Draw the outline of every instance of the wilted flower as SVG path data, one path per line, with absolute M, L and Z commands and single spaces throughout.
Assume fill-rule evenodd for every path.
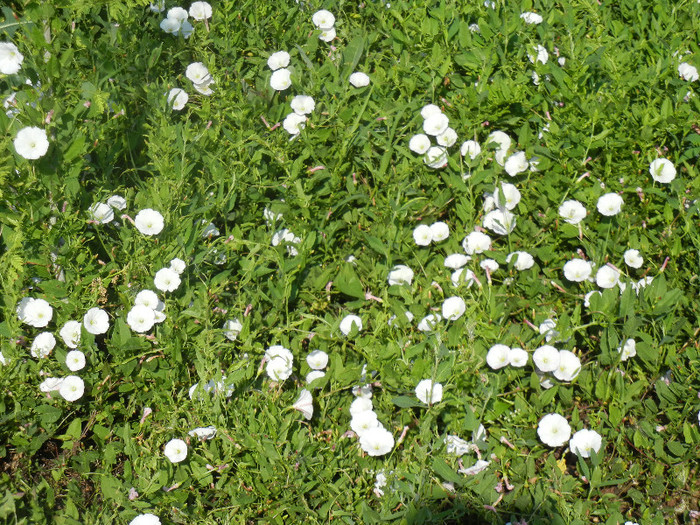
M 559 214 L 567 223 L 575 225 L 585 218 L 587 212 L 584 206 L 579 201 L 573 200 L 568 200 L 563 202 L 559 209 Z
M 699 76 L 697 68 L 687 63 L 681 63 L 678 67 L 678 72 L 681 78 L 684 80 L 691 82 L 698 80 Z
M 167 98 L 167 102 L 174 110 L 179 111 L 183 109 L 188 101 L 189 97 L 187 93 L 183 89 L 179 88 L 174 88 L 169 91 Z
M 66 365 L 70 371 L 78 371 L 84 368 L 86 363 L 85 355 L 82 351 L 78 350 L 73 350 L 68 352 L 66 356 Z
M 206 427 L 199 427 L 192 430 L 188 432 L 188 435 L 192 437 L 196 437 L 202 440 L 207 440 L 211 439 L 216 436 L 217 431 L 216 427 L 212 426 Z
M 412 269 L 405 265 L 397 265 L 388 273 L 388 285 L 411 285 L 414 275 L 414 273 Z
M 512 177 L 518 174 L 527 170 L 529 166 L 527 159 L 524 152 L 520 151 L 511 155 L 506 159 L 504 167 L 507 173 Z
M 186 444 L 183 440 L 179 439 L 172 439 L 165 445 L 164 450 L 164 455 L 173 463 L 178 463 L 182 461 L 187 457 L 188 449 Z
M 455 435 L 448 435 L 444 438 L 444 442 L 446 446 L 446 452 L 449 454 L 453 454 L 458 457 L 464 455 L 472 450 L 471 444 L 465 440 Z
M 571 429 L 566 419 L 562 416 L 558 414 L 553 413 L 544 416 L 540 421 L 538 425 L 537 432 L 542 442 L 551 447 L 559 447 L 568 441 L 571 435 Z
M 552 372 L 559 367 L 560 359 L 560 352 L 554 347 L 550 345 L 543 345 L 535 350 L 533 357 L 533 361 L 540 372 Z
M 154 283 L 157 289 L 167 292 L 175 291 L 181 285 L 181 280 L 178 273 L 169 268 L 163 268 L 157 271 L 154 278 Z
M 58 389 L 60 395 L 66 400 L 70 402 L 76 401 L 82 397 L 84 393 L 84 381 L 79 376 L 71 375 L 64 377 Z
M 650 163 L 649 171 L 654 181 L 661 183 L 669 183 L 675 179 L 676 175 L 676 169 L 671 161 L 665 158 L 659 158 Z
M 615 193 L 608 193 L 603 195 L 598 199 L 597 208 L 600 213 L 605 216 L 613 216 L 618 214 L 621 210 L 623 204 L 623 200 L 621 196 Z
M 76 348 L 80 342 L 81 334 L 81 326 L 79 322 L 74 320 L 71 320 L 66 322 L 59 332 L 60 337 L 61 337 L 66 345 L 70 348 Z
M 17 73 L 20 69 L 24 58 L 14 43 L 8 42 L 0 42 L 0 73 L 8 75 Z
M 460 468 L 458 472 L 465 475 L 475 475 L 483 471 L 489 466 L 490 462 L 483 460 L 477 460 L 475 464 L 470 467 L 464 468 Z
M 640 255 L 639 250 L 633 249 L 629 249 L 624 252 L 624 260 L 627 265 L 632 268 L 637 269 L 641 267 L 643 263 L 643 257 Z
M 282 91 L 288 89 L 291 85 L 291 72 L 285 68 L 281 68 L 274 71 L 270 79 L 270 86 L 274 89 L 278 91 Z
M 370 77 L 366 74 L 362 72 L 355 72 L 350 75 L 348 82 L 356 88 L 366 87 L 370 82 Z
M 425 404 L 430 405 L 440 402 L 442 400 L 443 390 L 443 386 L 439 383 L 435 383 L 430 379 L 425 379 L 420 381 L 416 387 L 415 392 L 418 399 Z
M 487 365 L 495 371 L 508 365 L 510 361 L 510 349 L 508 346 L 501 344 L 496 344 L 491 347 L 487 353 L 486 359 Z
M 341 320 L 339 327 L 342 333 L 347 336 L 352 332 L 354 325 L 358 332 L 362 330 L 363 326 L 361 318 L 355 315 L 350 314 L 352 315 L 348 315 Z
M 49 144 L 46 131 L 37 127 L 25 127 L 18 132 L 14 140 L 14 146 L 17 153 L 25 159 L 34 160 L 39 158 L 46 154 L 48 150 Z
M 448 298 L 443 302 L 442 309 L 442 316 L 446 319 L 452 321 L 459 319 L 464 313 L 466 309 L 465 301 L 460 297 L 454 296 Z
M 231 341 L 235 341 L 242 330 L 243 326 L 239 319 L 230 319 L 224 322 L 223 328 L 224 330 L 224 336 Z
M 312 395 L 310 391 L 303 388 L 300 393 L 299 397 L 292 407 L 296 410 L 300 411 L 307 420 L 311 419 L 313 415 L 313 400 Z
M 146 235 L 151 236 L 159 234 L 164 229 L 164 217 L 157 211 L 149 208 L 139 211 L 134 220 L 135 227 L 143 234 Z
M 96 307 L 93 307 L 86 312 L 83 320 L 83 324 L 87 332 L 96 335 L 105 334 L 109 328 L 109 317 L 106 311 Z
M 588 280 L 592 273 L 592 264 L 588 261 L 576 258 L 566 262 L 563 267 L 564 276 L 568 281 L 577 282 L 582 282 Z
M 56 340 L 53 334 L 49 332 L 42 332 L 36 336 L 31 346 L 30 352 L 33 357 L 38 358 L 46 358 L 52 351 L 56 344 Z
M 360 445 L 363 450 L 371 456 L 380 456 L 391 452 L 394 446 L 394 439 L 391 433 L 381 426 L 378 426 L 364 433 L 360 438 Z

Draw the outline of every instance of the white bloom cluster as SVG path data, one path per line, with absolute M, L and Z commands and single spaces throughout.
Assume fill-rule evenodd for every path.
M 192 83 L 195 90 L 201 94 L 207 96 L 211 95 L 213 92 L 210 86 L 215 83 L 215 81 L 208 69 L 202 62 L 193 62 L 186 67 L 185 75 Z
M 516 367 L 523 367 L 528 363 L 529 355 L 526 351 L 520 348 L 511 348 L 503 344 L 494 344 L 487 353 L 486 360 L 489 367 L 494 370 L 497 370 L 506 366 L 509 365 Z
M 311 384 L 315 380 L 325 376 L 325 369 L 328 363 L 329 357 L 327 353 L 321 350 L 315 350 L 307 355 L 306 361 L 311 371 L 307 374 L 305 379 L 307 384 Z
M 418 246 L 427 246 L 434 242 L 437 243 L 446 240 L 449 236 L 449 228 L 446 223 L 439 221 L 430 225 L 422 224 L 416 227 L 413 232 L 413 239 Z
M 387 430 L 378 419 L 377 415 L 373 410 L 373 404 L 370 398 L 357 397 L 350 406 L 351 420 L 350 425 L 352 430 L 359 438 L 360 448 L 371 456 L 381 456 L 391 452 L 395 443 L 393 435 Z
M 167 13 L 166 18 L 161 21 L 160 26 L 162 30 L 169 34 L 176 36 L 181 35 L 186 39 L 190 37 L 194 29 L 190 22 L 188 20 L 188 12 L 184 9 L 180 7 L 172 7 Z
M 88 210 L 92 221 L 102 224 L 107 224 L 113 221 L 115 217 L 114 210 L 123 210 L 126 206 L 126 201 L 121 195 L 114 195 L 109 197 L 106 202 L 98 202 L 92 205 Z
M 316 28 L 321 31 L 319 38 L 320 39 L 326 42 L 330 42 L 336 38 L 336 31 L 334 26 L 335 22 L 335 18 L 333 14 L 326 10 L 319 10 L 312 15 L 312 22 Z
M 568 350 L 559 350 L 550 345 L 544 345 L 537 348 L 533 354 L 533 361 L 536 365 L 537 371 L 542 377 L 547 373 L 551 372 L 554 377 L 560 381 L 570 382 L 577 377 L 581 369 L 581 363 L 579 358 L 572 352 Z
M 301 242 L 301 238 L 297 236 L 292 232 L 288 229 L 284 228 L 284 229 L 279 230 L 273 234 L 271 242 L 272 246 L 277 246 L 283 243 L 286 245 L 287 251 L 289 255 L 293 257 L 298 255 L 298 250 L 295 245 L 299 244 Z
M 409 149 L 415 153 L 423 156 L 423 161 L 428 167 L 435 168 L 442 168 L 446 166 L 448 162 L 447 157 L 447 148 L 453 146 L 457 140 L 457 134 L 454 129 L 449 127 L 449 119 L 436 104 L 428 104 L 421 109 L 421 115 L 423 119 L 423 129 L 424 133 L 414 135 L 409 142 Z M 434 136 L 438 145 L 432 146 L 429 136 Z
M 293 355 L 290 350 L 287 349 L 280 345 L 273 345 L 266 350 L 264 359 L 267 363 L 266 367 L 266 371 L 269 377 L 274 381 L 283 381 L 287 379 L 291 376 L 293 369 Z

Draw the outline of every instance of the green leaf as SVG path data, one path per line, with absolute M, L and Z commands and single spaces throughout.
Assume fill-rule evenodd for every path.
M 464 479 L 456 472 L 443 460 L 439 458 L 435 458 L 433 461 L 432 467 L 436 474 L 442 478 L 447 481 L 455 484 L 460 485 L 464 484 Z
M 344 263 L 334 280 L 334 285 L 338 290 L 346 295 L 360 299 L 365 299 L 365 294 L 364 289 L 353 267 L 350 263 Z

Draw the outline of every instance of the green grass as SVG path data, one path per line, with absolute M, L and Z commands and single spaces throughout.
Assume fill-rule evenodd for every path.
M 245 2 L 215 1 L 208 29 L 198 21 L 190 39 L 165 34 L 158 26 L 165 15 L 150 12 L 145 2 L 37 2 L 15 0 L 1 10 L 0 41 L 15 43 L 25 59 L 18 75 L 0 75 L 2 99 L 16 91 L 16 114 L 0 117 L 0 270 L 0 350 L 9 363 L 0 368 L 0 519 L 10 523 L 127 523 L 140 513 L 153 512 L 165 523 L 508 523 L 696 523 L 699 509 L 700 410 L 698 172 L 700 144 L 698 83 L 679 78 L 681 60 L 700 67 L 700 4 L 689 1 L 497 1 L 495 10 L 476 2 Z M 502 182 L 514 183 L 522 194 L 514 232 L 493 238 L 492 249 L 467 264 L 482 284 L 454 289 L 443 258 L 462 251 L 462 238 L 482 224 L 484 196 Z M 549 317 L 558 320 L 555 347 L 575 351 L 583 365 L 577 379 L 543 389 L 532 365 L 491 370 L 485 362 L 487 350 L 497 342 L 532 351 L 546 342 L 535 328 Z M 104 335 L 82 334 L 84 396 L 74 403 L 38 390 L 44 376 L 68 376 L 59 328 L 97 305 L 110 313 L 110 330 Z M 366 363 L 378 420 L 400 441 L 387 456 L 364 454 L 350 430 L 350 404 Z M 168 318 L 145 335 L 131 331 L 125 320 L 139 290 L 154 289 L 153 275 L 177 256 L 188 263 L 177 291 L 159 294 Z M 459 136 L 444 169 L 432 170 L 408 146 L 409 138 L 422 131 L 421 107 L 438 103 Z M 598 286 L 564 280 L 562 266 L 580 251 L 599 266 L 610 262 L 622 271 L 624 282 L 654 277 L 642 292 L 607 290 L 586 309 L 582 296 Z M 589 427 L 603 436 L 601 451 L 588 460 L 543 444 L 536 433 L 538 420 L 553 411 L 565 416 L 574 431 Z M 478 475 L 465 476 L 442 442 L 449 433 L 469 440 L 481 423 L 489 434 L 481 454 L 491 465 Z M 495 129 L 508 133 L 516 150 L 539 158 L 538 170 L 508 177 L 485 140 Z M 291 407 L 305 386 L 306 355 L 317 348 L 331 355 L 326 377 L 311 385 L 315 412 L 309 421 Z M 14 151 L 13 137 L 26 125 L 47 129 L 50 145 L 47 155 L 29 162 Z M 455 294 L 466 300 L 466 314 L 431 333 L 416 330 L 418 322 Z M 260 363 L 267 348 L 278 343 L 294 353 L 293 376 L 273 384 Z M 296 94 L 312 95 L 317 105 L 304 130 L 293 141 L 281 125 Z M 47 328 L 35 328 L 18 320 L 15 307 L 23 297 L 45 298 L 55 311 Z M 190 440 L 187 460 L 173 465 L 162 453 L 165 443 L 209 424 L 219 429 L 214 440 Z M 291 53 L 292 87 L 280 93 L 270 89 L 267 57 L 280 49 Z M 91 224 L 88 208 L 118 193 L 128 202 L 114 224 Z M 132 217 L 146 207 L 162 212 L 166 228 L 155 237 L 143 236 L 122 214 Z M 441 243 L 419 248 L 411 236 L 416 225 L 446 221 L 451 235 Z M 204 62 L 215 80 L 212 96 L 199 95 L 184 74 L 191 62 Z M 319 40 L 310 17 L 321 7 L 334 12 L 338 37 L 330 44 Z M 428 408 L 417 400 L 413 389 L 425 377 L 444 384 L 444 400 Z M 589 212 L 580 229 L 563 221 L 556 210 L 567 199 L 581 200 Z M 658 156 L 670 159 L 679 173 L 671 184 L 654 183 L 647 168 Z M 30 357 L 31 342 L 41 331 L 51 331 L 59 342 L 47 360 Z M 595 211 L 599 195 L 620 192 L 625 202 L 621 214 L 607 218 Z M 224 377 L 233 393 L 189 397 L 190 386 Z M 416 272 L 411 286 L 387 286 L 387 273 L 399 263 Z M 270 240 L 283 227 L 301 238 L 295 257 Z M 516 249 L 532 253 L 536 266 L 520 273 L 504 260 Z M 187 90 L 190 100 L 180 113 L 168 108 L 165 95 L 175 86 Z M 348 313 L 361 316 L 364 330 L 344 338 L 338 324 Z M 474 161 L 459 156 L 459 145 L 470 138 L 484 150 Z M 617 348 L 629 338 L 637 340 L 637 355 L 622 363 Z M 224 336 L 223 323 L 239 318 L 244 327 L 234 343 Z M 357 90 L 346 82 L 353 70 L 368 73 L 371 85 Z M 548 48 L 548 63 L 532 65 L 527 56 L 538 43 Z M 622 258 L 629 247 L 639 249 L 645 264 L 635 271 Z M 479 263 L 488 256 L 501 264 L 489 282 Z M 379 470 L 389 478 L 381 498 L 372 491 Z M 519 15 L 535 10 L 545 21 L 528 26 Z M 274 225 L 265 224 L 264 208 L 284 216 Z M 219 236 L 201 236 L 209 222 L 221 231 Z M 472 452 L 461 459 L 467 468 L 478 459 Z

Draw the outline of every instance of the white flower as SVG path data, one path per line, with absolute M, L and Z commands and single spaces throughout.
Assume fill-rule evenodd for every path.
M 211 5 L 207 2 L 201 1 L 196 1 L 191 4 L 189 11 L 189 15 L 195 20 L 201 21 L 210 18 L 212 15 L 212 9 Z
M 419 246 L 428 246 L 432 242 L 433 238 L 433 233 L 429 225 L 421 224 L 414 229 L 413 234 L 413 238 L 415 242 Z
M 368 398 L 372 398 L 373 394 L 372 391 L 372 384 L 366 384 L 364 385 L 357 385 L 352 387 L 352 392 L 354 396 Z M 364 382 L 364 376 L 363 379 Z
M 76 401 L 82 397 L 84 393 L 84 381 L 79 377 L 74 375 L 70 375 L 63 378 L 59 388 L 59 394 L 66 400 L 70 402 Z
M 361 436 L 366 432 L 381 426 L 375 412 L 371 410 L 367 410 L 358 413 L 352 417 L 350 424 L 351 429 L 359 436 Z
M 542 16 L 536 13 L 532 12 L 525 12 L 520 15 L 521 18 L 528 24 L 540 24 L 543 20 Z
M 354 325 L 358 332 L 362 330 L 363 326 L 361 318 L 355 315 L 350 314 L 352 315 L 348 315 L 341 320 L 339 327 L 342 333 L 347 336 L 352 332 Z
M 541 62 L 542 64 L 546 64 L 548 60 L 549 56 L 547 50 L 543 46 L 538 44 L 534 48 L 534 54 L 528 53 L 528 57 L 531 63 L 535 64 L 537 62 Z
M 294 112 L 300 115 L 310 114 L 314 111 L 315 107 L 315 103 L 314 99 L 310 96 L 304 95 L 297 95 L 291 100 L 290 105 Z
M 376 475 L 374 487 L 374 493 L 380 497 L 384 495 L 384 490 L 380 490 L 387 485 L 387 479 L 386 474 L 382 471 L 378 471 Z M 387 2 L 387 8 L 389 5 Z
M 523 271 L 529 269 L 533 267 L 535 262 L 533 256 L 527 252 L 521 251 L 517 251 L 509 254 L 506 258 L 506 262 L 509 263 L 513 257 L 515 257 L 514 268 L 519 271 Z
M 697 68 L 687 63 L 681 63 L 678 67 L 678 72 L 681 78 L 684 80 L 691 82 L 698 80 L 699 76 Z
M 632 287 L 635 291 L 638 296 L 640 290 L 644 288 L 653 282 L 653 277 L 649 276 L 645 277 L 647 278 L 643 278 L 638 281 L 639 282 L 633 283 L 632 282 Z
M 535 350 L 533 357 L 533 361 L 537 367 L 538 370 L 542 372 L 552 372 L 559 367 L 560 359 L 560 352 L 554 347 L 550 345 L 543 345 Z
M 370 77 L 366 74 L 362 72 L 355 72 L 350 75 L 349 80 L 350 84 L 357 88 L 365 87 L 365 86 L 369 85 L 370 81 Z
M 60 337 L 61 337 L 66 345 L 70 348 L 76 348 L 80 342 L 81 336 L 81 326 L 79 322 L 74 320 L 71 320 L 66 322 L 59 332 Z
M 40 391 L 47 393 L 53 391 L 59 390 L 62 383 L 64 379 L 61 378 L 47 377 L 39 386 Z
M 216 436 L 217 431 L 216 427 L 212 426 L 206 427 L 199 427 L 192 430 L 188 432 L 188 435 L 192 437 L 196 437 L 202 440 L 207 440 L 211 439 Z
M 499 130 L 498 130 L 491 133 L 486 140 L 486 144 L 492 143 L 496 143 L 498 146 L 497 151 L 503 152 L 504 155 L 511 146 L 512 141 L 510 137 L 505 133 Z
M 426 104 L 421 110 L 421 115 L 424 120 L 426 120 L 434 115 L 442 114 L 442 110 L 438 106 L 434 104 Z
M 527 170 L 529 166 L 525 153 L 522 150 L 511 155 L 506 159 L 504 167 L 507 173 L 512 177 L 518 174 Z
M 524 367 L 528 363 L 529 359 L 529 355 L 526 351 L 521 348 L 510 348 L 508 356 L 508 364 L 515 367 Z
M 449 127 L 444 131 L 444 132 L 436 136 L 437 143 L 444 147 L 451 147 L 457 140 L 457 134 L 455 130 Z
M 169 18 L 167 17 L 160 22 L 160 26 L 163 31 L 169 34 L 178 35 L 182 26 L 182 22 L 174 18 Z
M 195 62 L 188 65 L 185 71 L 185 76 L 194 84 L 205 84 L 211 81 L 211 75 L 206 66 L 201 62 Z
M 464 468 L 460 468 L 458 472 L 465 475 L 475 475 L 483 471 L 489 466 L 490 462 L 483 460 L 477 460 L 475 464 L 470 467 Z
M 636 356 L 636 342 L 632 339 L 627 339 L 622 346 L 618 347 L 617 351 L 621 354 L 621 361 L 625 361 L 632 357 Z
M 180 286 L 181 282 L 179 274 L 170 268 L 162 268 L 155 274 L 154 281 L 155 288 L 165 292 L 171 292 L 176 290 Z
M 481 148 L 478 142 L 472 140 L 468 140 L 463 143 L 460 148 L 460 153 L 463 157 L 468 155 L 473 161 L 481 152 Z
M 424 134 L 416 134 L 410 139 L 409 144 L 409 149 L 415 153 L 420 154 L 425 154 L 429 149 L 431 144 L 428 136 Z
M 618 284 L 620 279 L 620 275 L 619 272 L 607 265 L 601 267 L 598 271 L 596 275 L 596 281 L 597 285 L 601 288 L 607 289 L 612 288 Z
M 113 195 L 106 200 L 107 204 L 113 208 L 119 210 L 124 210 L 127 204 L 125 198 L 119 195 Z
M 288 89 L 291 85 L 291 72 L 285 68 L 281 68 L 274 71 L 271 76 L 270 81 L 270 86 L 274 89 L 278 91 L 282 91 Z
M 516 216 L 508 210 L 494 209 L 485 215 L 482 222 L 484 227 L 499 235 L 506 235 L 512 232 L 516 225 Z
M 19 51 L 15 44 L 8 42 L 0 42 L 0 73 L 8 75 L 17 73 L 21 68 L 24 57 Z
M 96 335 L 105 334 L 109 328 L 109 317 L 106 311 L 96 307 L 89 309 L 84 316 L 83 324 L 87 332 Z
M 492 259 L 485 259 L 480 262 L 479 266 L 484 270 L 489 272 L 492 273 L 499 269 L 501 267 L 500 266 L 496 260 Z
M 210 238 L 219 236 L 220 232 L 218 228 L 213 223 L 206 221 L 208 220 L 203 219 L 201 223 L 206 225 L 201 234 L 203 238 Z
M 235 341 L 243 328 L 243 325 L 238 318 L 225 321 L 223 327 L 224 332 L 224 336 L 231 341 Z
M 435 383 L 430 379 L 424 379 L 419 382 L 415 389 L 416 397 L 422 402 L 428 405 L 438 403 L 442 400 L 443 392 L 443 386 L 439 383 Z
M 360 445 L 363 450 L 371 456 L 381 456 L 391 452 L 394 446 L 394 439 L 392 434 L 380 425 L 364 433 L 360 438 Z
M 209 79 L 201 83 L 193 83 L 193 86 L 196 91 L 201 94 L 207 96 L 212 95 L 213 91 L 210 87 L 210 85 L 215 83 L 215 80 L 213 78 L 209 78 Z
M 568 223 L 574 225 L 580 223 L 586 216 L 587 212 L 584 206 L 579 201 L 573 200 L 568 200 L 563 202 L 558 211 L 560 216 Z
M 269 68 L 273 71 L 282 68 L 286 68 L 289 64 L 290 60 L 290 56 L 288 52 L 284 51 L 279 51 L 272 54 L 268 59 L 267 64 Z
M 658 158 L 650 163 L 649 171 L 654 181 L 661 183 L 669 183 L 675 179 L 676 175 L 676 169 L 671 161 L 665 158 Z
M 451 274 L 451 281 L 453 286 L 457 287 L 466 282 L 468 288 L 472 286 L 476 279 L 475 274 L 471 270 L 463 268 L 459 268 Z
M 265 358 L 269 360 L 266 369 L 268 376 L 275 381 L 284 381 L 291 375 L 293 363 L 293 354 L 287 349 L 279 345 L 274 345 L 266 349 Z
M 414 318 L 414 314 L 409 311 L 403 312 L 405 317 L 409 324 L 412 322 Z M 393 315 L 388 321 L 389 326 L 393 326 L 394 321 L 395 321 L 397 316 Z
M 602 444 L 602 437 L 595 431 L 586 429 L 582 429 L 573 434 L 569 442 L 569 447 L 572 453 L 584 458 L 589 458 L 592 451 L 597 453 L 600 449 Z
M 68 369 L 75 372 L 80 370 L 84 368 L 86 363 L 85 355 L 82 351 L 78 350 L 73 350 L 68 352 L 66 356 L 66 365 Z
M 324 371 L 318 370 L 312 370 L 306 375 L 305 380 L 307 384 L 311 384 L 314 380 L 324 377 L 326 375 Z
M 37 127 L 25 127 L 18 132 L 14 140 L 14 146 L 17 153 L 21 156 L 26 159 L 34 160 L 39 158 L 46 154 L 49 144 L 46 131 Z
M 466 441 L 455 435 L 448 435 L 444 438 L 444 442 L 446 446 L 446 451 L 448 454 L 452 454 L 459 457 L 473 450 L 470 443 Z
M 572 381 L 579 373 L 581 369 L 581 363 L 579 358 L 569 350 L 561 350 L 559 353 L 560 357 L 559 364 L 556 370 L 553 371 L 553 375 L 560 381 Z
M 461 268 L 465 266 L 472 258 L 463 254 L 456 253 L 450 255 L 445 258 L 444 262 L 444 266 L 451 269 L 456 270 Z
M 563 270 L 564 276 L 568 281 L 577 282 L 582 282 L 588 280 L 592 273 L 593 268 L 591 262 L 576 258 L 564 263 Z
M 453 321 L 458 319 L 465 313 L 466 307 L 465 302 L 462 298 L 457 296 L 447 298 L 443 303 L 442 308 L 442 317 L 448 320 Z
M 155 322 L 155 314 L 153 309 L 141 304 L 136 304 L 129 312 L 127 315 L 127 323 L 132 330 L 139 333 L 144 333 L 150 330 L 153 326 Z
M 164 217 L 157 211 L 149 208 L 139 211 L 134 220 L 135 227 L 143 234 L 146 235 L 151 236 L 159 234 L 164 229 Z
M 170 261 L 170 269 L 174 271 L 180 275 L 183 273 L 186 267 L 186 262 L 179 258 L 175 258 Z
M 568 441 L 571 435 L 571 429 L 566 419 L 561 415 L 552 413 L 544 416 L 539 422 L 537 432 L 539 437 L 542 442 L 551 447 L 557 447 L 561 446 Z
M 306 389 L 302 389 L 300 393 L 299 397 L 292 407 L 296 410 L 300 411 L 307 420 L 311 419 L 313 415 L 313 402 L 312 395 L 310 391 Z
M 169 92 L 167 98 L 167 103 L 171 106 L 173 110 L 179 111 L 183 109 L 187 103 L 189 99 L 188 95 L 183 89 L 179 88 L 172 88 Z
M 474 23 L 473 23 L 468 26 L 468 29 L 472 32 L 480 33 L 480 28 L 478 24 Z
M 351 416 L 354 418 L 359 414 L 366 411 L 373 411 L 373 404 L 370 398 L 362 397 L 358 397 L 351 403 L 350 410 Z
M 52 351 L 56 344 L 56 340 L 52 333 L 48 332 L 42 332 L 36 336 L 31 346 L 31 355 L 36 358 L 46 358 Z
M 182 461 L 187 457 L 188 449 L 186 444 L 183 440 L 179 439 L 172 439 L 165 445 L 164 450 L 164 455 L 173 463 L 178 463 Z
M 491 238 L 482 232 L 474 231 L 466 236 L 462 243 L 463 248 L 468 255 L 479 254 L 491 248 Z
M 94 203 L 88 210 L 93 220 L 102 224 L 106 224 L 110 222 L 114 219 L 114 212 L 111 206 L 107 204 L 103 203 Z
M 634 249 L 629 249 L 624 252 L 624 260 L 627 265 L 632 268 L 637 269 L 641 267 L 643 263 L 643 258 L 640 254 L 638 250 Z
M 594 290 L 585 294 L 584 299 L 584 306 L 587 308 L 591 307 L 590 306 L 590 301 L 592 296 L 596 294 L 600 297 L 602 295 L 600 291 L 596 290 Z
M 424 162 L 427 166 L 431 168 L 436 169 L 442 168 L 446 166 L 448 162 L 447 157 L 447 153 L 446 149 L 440 146 L 434 146 L 429 148 L 424 157 Z
M 160 302 L 156 293 L 150 290 L 141 290 L 136 296 L 134 301 L 135 305 L 142 305 L 152 310 L 156 310 Z
M 538 326 L 540 335 L 545 335 L 545 339 L 548 343 L 552 339 L 560 335 L 558 331 L 556 331 L 556 321 L 553 319 L 547 319 Z
M 307 363 L 311 369 L 317 370 L 321 370 L 325 368 L 328 363 L 329 357 L 327 353 L 321 350 L 315 350 L 308 354 L 306 358 Z
M 449 118 L 442 113 L 438 113 L 432 115 L 424 120 L 423 127 L 424 132 L 428 135 L 435 136 L 441 135 L 443 133 L 448 129 L 449 125 Z
M 600 197 L 597 202 L 597 208 L 600 213 L 605 216 L 613 216 L 618 214 L 621 210 L 623 203 L 622 197 L 615 193 L 607 193 Z
M 418 324 L 417 329 L 422 332 L 433 331 L 439 322 L 442 321 L 442 317 L 438 314 L 429 314 L 422 319 Z
M 326 10 L 319 10 L 313 14 L 312 19 L 313 24 L 319 29 L 324 30 L 328 30 L 334 27 L 335 22 L 335 18 L 333 14 Z
M 24 323 L 37 328 L 42 328 L 47 326 L 51 320 L 53 315 L 53 309 L 47 301 L 43 299 L 38 299 L 26 297 L 18 303 L 16 312 L 19 320 Z
M 128 525 L 161 525 L 161 521 L 156 515 L 149 513 L 144 513 L 146 514 L 141 514 L 133 519 Z
M 186 10 L 180 7 L 174 7 L 169 10 L 167 14 L 167 18 L 180 21 L 180 22 L 184 22 L 188 18 L 188 14 Z
M 307 117 L 294 112 L 288 114 L 285 118 L 283 122 L 283 127 L 289 134 L 293 136 L 298 135 L 305 126 L 306 120 L 307 122 Z
M 405 265 L 397 265 L 388 273 L 388 285 L 411 285 L 414 275 L 414 273 L 412 269 Z
M 430 225 L 430 228 L 432 236 L 432 242 L 440 242 L 447 239 L 449 236 L 449 229 L 447 224 L 443 222 L 439 221 Z
M 319 39 L 326 42 L 330 42 L 334 40 L 337 36 L 335 28 L 331 28 L 327 30 L 322 30 L 322 31 L 319 35 Z M 357 87 L 362 87 L 360 86 L 354 86 Z
M 495 205 L 500 208 L 504 208 L 507 210 L 512 210 L 517 206 L 521 199 L 521 194 L 515 185 L 503 182 L 500 187 L 496 187 L 494 191 L 493 197 Z
M 491 347 L 487 353 L 486 359 L 487 365 L 495 371 L 508 365 L 510 361 L 510 349 L 508 346 L 501 344 L 496 344 Z

